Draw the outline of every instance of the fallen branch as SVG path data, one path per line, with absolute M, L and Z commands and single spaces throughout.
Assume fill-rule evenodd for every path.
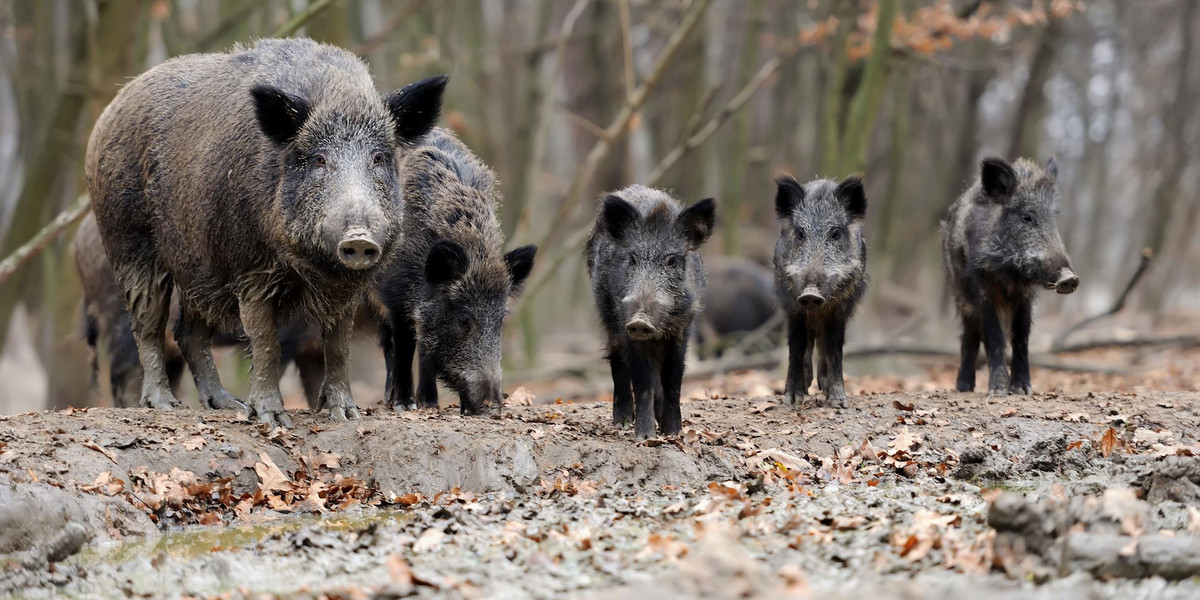
M 27 242 L 18 248 L 0 263 L 0 285 L 10 277 L 24 264 L 39 253 L 46 245 L 65 230 L 84 216 L 90 207 L 90 199 L 86 194 L 79 197 L 76 201 L 36 234 Z
M 1101 349 L 1120 348 L 1173 347 L 1185 349 L 1200 347 L 1200 334 L 1186 334 L 1182 335 L 1158 336 L 1145 336 L 1121 339 L 1113 338 L 1093 340 L 1052 348 L 1051 352 L 1055 354 L 1067 354 Z
M 1148 247 L 1142 250 L 1139 266 L 1111 307 L 1106 311 L 1083 320 L 1068 328 L 1058 336 L 1052 344 L 1052 348 L 1056 350 L 1064 345 L 1069 335 L 1099 320 L 1117 313 L 1123 309 L 1131 293 L 1149 269 L 1153 258 L 1153 250 Z

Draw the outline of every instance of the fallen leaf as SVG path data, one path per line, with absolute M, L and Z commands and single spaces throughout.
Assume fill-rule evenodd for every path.
M 116 455 L 110 450 L 94 442 L 89 441 L 84 443 L 83 446 L 87 448 L 92 449 L 102 454 L 115 464 L 117 464 Z
M 529 434 L 532 439 L 537 440 L 541 439 L 545 437 L 545 431 L 541 429 L 535 429 L 531 430 Z
M 533 404 L 533 400 L 537 397 L 529 391 L 526 387 L 522 386 L 517 388 L 509 394 L 507 399 L 504 401 L 505 405 L 514 406 L 529 406 Z
M 422 553 L 431 551 L 439 547 L 442 543 L 446 535 L 442 529 L 437 527 L 429 527 L 418 538 L 414 544 L 412 549 L 414 553 Z
M 260 452 L 260 456 L 261 462 L 256 463 L 254 468 L 260 479 L 260 484 L 259 488 L 262 492 L 267 493 L 274 491 L 289 491 L 293 489 L 292 483 L 287 476 L 283 473 L 266 452 Z
M 200 436 L 196 436 L 183 442 L 183 446 L 188 450 L 193 451 L 202 449 L 206 442 L 204 438 Z
M 398 555 L 390 555 L 386 561 L 388 572 L 392 582 L 404 585 L 413 585 L 413 572 L 408 562 L 402 557 Z
M 898 410 L 903 411 L 910 412 L 915 409 L 915 403 L 905 404 L 898 400 L 893 400 L 892 406 Z
M 1001 417 L 1010 417 L 1016 415 L 1018 411 L 1016 407 L 1009 407 L 999 413 Z
M 849 517 L 834 517 L 832 520 L 832 525 L 834 529 L 841 530 L 850 530 L 859 528 L 867 522 L 867 517 L 860 515 L 859 516 Z
M 889 443 L 888 446 L 897 452 L 902 452 L 909 453 L 914 447 L 920 443 L 919 436 L 914 436 L 905 425 Z
M 760 414 L 772 409 L 778 405 L 776 403 L 769 401 L 764 401 L 755 405 L 751 410 L 751 414 Z

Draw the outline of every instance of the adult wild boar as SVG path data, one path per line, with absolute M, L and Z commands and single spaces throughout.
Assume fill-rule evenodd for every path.
M 438 406 L 437 380 L 441 380 L 458 392 L 462 414 L 477 414 L 488 402 L 496 415 L 502 410 L 501 329 L 509 298 L 515 296 L 533 268 L 536 246 L 525 246 L 503 253 L 504 240 L 496 212 L 499 202 L 495 174 L 449 131 L 438 128 L 428 135 L 423 145 L 403 158 L 400 169 L 407 212 L 395 261 L 385 270 L 376 287 L 381 313 L 380 333 L 387 366 L 387 404 L 396 410 Z M 412 358 L 419 349 L 419 376 L 417 395 L 413 396 Z
M 866 213 L 867 201 L 861 179 L 849 177 L 840 182 L 824 179 L 802 185 L 791 176 L 783 175 L 776 179 L 777 187 L 775 206 L 780 232 L 775 251 L 775 282 L 780 303 L 787 316 L 789 355 L 785 393 L 789 402 L 799 404 L 813 379 L 813 354 L 817 352 L 817 380 L 819 389 L 825 393 L 827 405 L 842 408 L 847 407 L 842 366 L 843 349 L 847 324 L 866 291 L 869 279 L 866 269 L 867 249 L 861 225 Z
M 1011 393 L 1032 393 L 1027 343 L 1032 325 L 1034 292 L 1039 285 L 1066 295 L 1076 291 L 1080 279 L 1073 271 L 1058 229 L 1057 163 L 1052 157 L 1043 168 L 1027 158 L 1010 163 L 990 156 L 982 161 L 979 178 L 953 203 L 941 225 L 945 261 L 962 324 L 961 361 L 956 383 L 957 391 L 975 390 L 975 364 L 981 340 L 987 352 L 989 368 L 989 394 L 1003 396 Z M 1011 377 L 1005 363 L 1007 329 L 1012 335 L 1012 368 Z
M 681 431 L 680 391 L 685 367 L 686 348 L 696 314 L 700 311 L 706 285 L 704 265 L 699 250 L 715 228 L 715 202 L 707 198 L 685 208 L 663 191 L 636 185 L 605 195 L 596 224 L 585 248 L 587 266 L 599 315 L 606 338 L 606 349 L 614 384 L 613 420 L 620 426 L 634 419 L 636 440 L 646 439 L 654 434 L 656 421 L 663 435 L 674 435 Z
M 166 61 L 124 86 L 96 123 L 89 142 L 85 168 L 94 210 L 107 254 L 124 295 L 144 374 L 140 404 L 164 409 L 177 405 L 165 372 L 163 344 L 172 287 L 179 287 L 183 324 L 178 341 L 197 382 L 202 403 L 215 408 L 244 407 L 220 383 L 209 347 L 212 330 L 233 331 L 242 326 L 250 342 L 252 367 L 248 404 L 262 422 L 290 426 L 278 389 L 280 350 L 276 326 L 298 316 L 321 326 L 327 373 L 320 394 L 323 406 L 334 420 L 357 417 L 346 372 L 354 308 L 397 241 L 402 211 L 396 152 L 420 140 L 436 122 L 446 78 L 425 79 L 381 98 L 364 64 L 348 51 L 304 39 L 266 40 L 225 53 L 189 55 Z

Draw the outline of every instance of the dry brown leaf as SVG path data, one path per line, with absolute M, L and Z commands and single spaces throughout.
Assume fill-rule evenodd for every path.
M 116 455 L 110 450 L 94 442 L 90 441 L 84 443 L 83 446 L 101 453 L 116 465 L 117 463 Z
M 1011 406 L 1000 412 L 1000 417 L 1011 417 L 1016 415 L 1018 411 L 1016 407 L 1011 407 Z
M 905 404 L 898 400 L 893 400 L 892 405 L 896 409 L 901 411 L 910 412 L 915 409 L 915 403 L 911 403 Z
M 909 430 L 905 425 L 889 443 L 888 446 L 897 452 L 902 452 L 909 453 L 914 447 L 920 443 L 920 439 L 919 435 L 915 436 Z
M 753 456 L 758 460 L 767 460 L 773 465 L 789 471 L 795 470 L 806 471 L 812 470 L 813 466 L 809 461 L 783 451 L 777 448 L 770 448 L 770 449 L 759 451 Z
M 413 585 L 414 579 L 412 570 L 408 562 L 402 557 L 398 555 L 390 555 L 386 561 L 389 576 L 392 582 L 405 586 Z
M 429 527 L 421 534 L 413 545 L 412 549 L 414 553 L 423 553 L 431 551 L 439 547 L 446 536 L 445 532 L 439 527 Z
M 859 528 L 867 522 L 867 517 L 860 515 L 852 517 L 834 517 L 832 520 L 832 528 L 839 530 L 850 530 Z
M 199 450 L 203 448 L 206 442 L 204 438 L 200 436 L 195 436 L 183 442 L 185 449 L 192 451 Z
M 507 399 L 504 401 L 505 405 L 514 406 L 531 406 L 536 397 L 526 387 L 522 386 L 517 388 L 509 394 Z
M 113 477 L 111 471 L 105 471 L 98 475 L 92 484 L 86 485 L 81 485 L 80 489 L 87 492 L 99 492 L 105 495 L 111 496 L 124 491 L 125 483 L 123 480 Z
M 290 480 L 279 468 L 266 452 L 260 452 L 260 458 L 261 462 L 255 464 L 255 470 L 260 479 L 259 489 L 265 493 L 276 491 L 291 491 L 293 486 Z

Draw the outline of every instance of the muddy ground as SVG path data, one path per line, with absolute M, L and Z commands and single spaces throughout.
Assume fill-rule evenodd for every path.
M 1200 598 L 1192 534 L 1200 536 L 1200 393 L 1051 393 L 1005 398 L 934 391 L 853 395 L 848 410 L 786 406 L 775 396 L 694 400 L 684 404 L 684 435 L 640 444 L 608 422 L 612 405 L 600 402 L 508 407 L 502 419 L 458 416 L 456 408 L 395 414 L 374 408 L 362 420 L 337 424 L 303 410 L 294 414 L 294 430 L 267 430 L 232 412 L 94 409 L 0 417 L 0 592 L 22 597 L 232 597 L 697 598 L 1002 598 Z

